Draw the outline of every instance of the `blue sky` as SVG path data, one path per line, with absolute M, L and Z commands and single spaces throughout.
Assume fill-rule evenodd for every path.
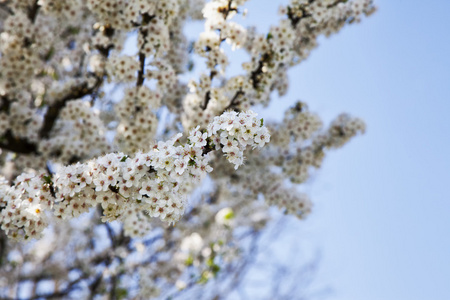
M 291 236 L 309 241 L 321 250 L 323 258 L 316 280 L 317 285 L 330 285 L 334 291 L 328 299 L 335 300 L 396 300 L 400 299 L 417 300 L 450 300 L 450 197 L 447 189 L 450 185 L 450 16 L 450 1 L 401 1 L 376 0 L 380 10 L 360 24 L 349 26 L 333 37 L 321 39 L 319 48 L 315 50 L 309 59 L 290 72 L 291 87 L 287 96 L 277 101 L 277 108 L 285 108 L 298 98 L 308 103 L 311 110 L 316 111 L 327 122 L 340 113 L 347 112 L 363 118 L 367 124 L 367 134 L 353 140 L 343 148 L 329 153 L 323 166 L 304 187 L 315 203 L 315 209 L 309 220 L 300 223 Z M 276 6 L 287 1 L 252 0 L 248 4 L 249 13 L 248 21 L 255 23 L 263 30 L 275 22 Z

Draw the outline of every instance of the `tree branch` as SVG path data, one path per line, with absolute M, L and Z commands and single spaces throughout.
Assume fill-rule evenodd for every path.
M 138 72 L 138 78 L 136 84 L 137 87 L 139 87 L 143 85 L 145 78 L 144 79 L 145 72 L 144 74 L 145 66 L 145 54 L 140 52 L 139 54 L 139 58 L 140 68 Z
M 2 266 L 5 261 L 3 260 L 6 258 L 7 250 L 6 252 L 7 244 L 7 237 L 3 230 L 0 230 L 0 266 Z
M 138 72 L 138 78 L 136 84 L 137 88 L 143 85 L 145 79 L 144 74 L 145 76 L 145 61 L 146 57 L 144 53 L 140 51 L 139 54 L 139 58 L 140 68 Z M 142 14 L 142 22 L 139 29 L 140 33 L 144 36 L 144 42 L 141 48 L 145 46 L 146 42 L 145 38 L 146 38 L 147 33 L 148 33 L 146 29 L 142 29 L 142 26 L 144 26 L 148 24 L 151 20 L 155 18 L 155 17 L 156 16 L 145 13 L 146 14 Z
M 237 99 L 241 96 L 245 94 L 242 90 L 238 90 L 240 91 L 237 91 L 227 107 L 223 110 L 225 111 L 229 109 L 234 108 L 235 105 L 240 104 L 237 101 Z
M 9 99 L 5 96 L 0 96 L 1 101 L 0 106 L 0 112 L 7 112 L 5 113 L 9 112 L 10 105 L 11 103 Z
M 7 3 L 0 3 L 0 9 L 1 9 L 7 13 L 11 15 L 14 15 L 14 12 L 6 5 L 9 3 L 5 2 Z
M 28 13 L 27 15 L 31 22 L 32 23 L 34 23 L 37 16 L 38 11 L 40 7 L 38 3 L 39 1 L 40 0 L 35 0 L 33 5 L 29 8 Z
M 206 109 L 211 98 L 211 92 L 209 91 L 207 91 L 205 95 L 205 100 L 201 107 L 204 111 Z
M 29 142 L 27 139 L 20 138 L 16 137 L 14 137 L 11 131 L 12 130 L 7 130 L 6 132 L 0 140 L 0 148 L 6 150 L 17 153 L 24 154 L 38 154 L 37 145 L 34 143 Z M 6 143 L 3 141 L 2 140 L 6 140 Z
M 61 110 L 65 105 L 68 101 L 81 98 L 92 93 L 98 89 L 103 84 L 103 78 L 96 77 L 97 81 L 93 86 L 89 88 L 87 82 L 83 82 L 78 86 L 72 89 L 72 92 L 48 107 L 47 113 L 45 115 L 43 125 L 40 130 L 39 133 L 40 138 L 48 138 L 53 127 L 58 117 Z

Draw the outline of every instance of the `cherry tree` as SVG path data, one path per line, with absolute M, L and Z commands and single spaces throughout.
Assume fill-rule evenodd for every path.
M 270 106 L 274 93 L 284 96 L 289 87 L 287 71 L 305 60 L 317 45 L 317 37 L 328 36 L 374 12 L 373 0 L 292 0 L 280 9 L 268 33 L 240 25 L 234 17 L 246 13 L 246 0 L 106 0 L 0 0 L 0 162 L 2 170 L 0 183 L 0 299 L 41 299 L 45 298 L 112 299 L 185 298 L 191 290 L 204 291 L 195 298 L 220 299 L 237 285 L 255 250 L 255 243 L 270 220 L 269 207 L 275 206 L 284 213 L 303 219 L 312 211 L 312 201 L 294 188 L 307 180 L 312 169 L 320 167 L 327 151 L 340 147 L 365 129 L 363 120 L 343 113 L 327 126 L 303 102 L 298 102 L 285 112 L 283 122 L 266 122 L 253 111 Z M 234 50 L 246 51 L 250 59 L 242 64 L 241 75 L 227 76 L 227 68 L 235 52 L 226 50 L 225 42 Z M 204 19 L 204 30 L 193 42 L 187 39 L 184 30 L 186 23 Z

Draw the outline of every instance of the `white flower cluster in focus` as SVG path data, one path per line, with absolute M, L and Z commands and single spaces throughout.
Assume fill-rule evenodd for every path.
M 223 147 L 222 150 L 225 154 L 227 160 L 234 164 L 236 170 L 244 161 L 243 151 L 247 146 L 262 147 L 270 141 L 270 134 L 267 128 L 263 126 L 263 121 L 256 119 L 256 113 L 251 112 L 251 111 L 238 114 L 238 112 L 230 111 L 224 113 L 220 116 L 216 116 L 213 121 L 208 127 L 208 135 L 210 136 L 215 135 L 216 148 L 218 148 L 220 143 Z
M 1 228 L 9 235 L 16 238 L 36 238 L 40 236 L 47 223 L 46 211 L 50 211 L 61 220 L 76 217 L 99 204 L 103 211 L 102 221 L 123 220 L 126 227 L 125 231 L 131 234 L 137 231 L 142 215 L 135 212 L 142 212 L 151 217 L 157 217 L 168 223 L 174 223 L 183 215 L 186 205 L 186 193 L 192 190 L 184 186 L 195 186 L 213 169 L 208 163 L 211 158 L 208 153 L 214 149 L 212 144 L 214 140 L 216 150 L 222 149 L 228 161 L 234 164 L 236 170 L 243 162 L 243 151 L 246 146 L 261 147 L 270 139 L 269 133 L 255 113 L 250 112 L 227 112 L 215 118 L 206 131 L 202 132 L 197 128 L 190 133 L 187 144 L 182 145 L 179 141 L 183 134 L 179 134 L 166 142 L 159 141 L 149 152 L 139 152 L 129 157 L 122 153 L 111 153 L 88 162 L 62 167 L 52 176 L 44 173 L 20 175 L 12 188 L 5 182 L 0 182 L 2 208 L 0 218 Z

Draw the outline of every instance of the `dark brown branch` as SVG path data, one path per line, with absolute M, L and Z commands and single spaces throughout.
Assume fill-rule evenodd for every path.
M 112 248 L 115 248 L 117 244 L 114 232 L 111 226 L 107 221 L 106 223 L 104 223 L 107 230 L 108 236 L 111 242 Z
M 8 113 L 9 111 L 10 106 L 11 102 L 6 96 L 1 96 L 0 99 L 1 100 L 0 105 L 0 112 L 4 112 Z
M 0 9 L 1 9 L 11 15 L 14 15 L 14 12 L 7 6 L 7 2 L 5 3 L 0 3 Z
M 250 79 L 251 77 L 253 87 L 255 90 L 258 89 L 260 80 L 260 77 L 263 72 L 263 70 L 264 64 L 270 61 L 272 57 L 271 53 L 264 53 L 261 58 L 258 65 L 257 69 L 253 71 L 252 72 L 250 76 Z
M 7 130 L 0 141 L 0 148 L 6 150 L 22 154 L 38 154 L 37 146 L 35 143 L 31 143 L 26 139 L 15 137 L 13 135 L 11 131 L 12 130 Z
M 34 23 L 37 16 L 38 11 L 40 7 L 38 4 L 39 0 L 35 0 L 33 5 L 30 7 L 27 15 L 31 22 Z
M 65 299 L 67 295 L 77 289 L 77 285 L 83 281 L 89 279 L 90 275 L 84 272 L 80 277 L 73 281 L 68 283 L 67 287 L 61 291 L 56 291 L 52 293 L 36 295 L 30 298 L 26 298 L 27 300 L 48 299 Z M 89 285 L 89 289 L 93 294 L 97 290 L 103 278 L 101 273 L 97 275 Z M 36 282 L 46 279 L 56 279 L 51 275 L 42 275 L 40 274 L 34 277 L 24 278 L 26 280 L 32 280 Z M 4 298 L 0 297 L 0 300 L 12 300 L 11 298 Z M 70 269 L 74 270 L 75 268 Z M 19 299 L 14 299 L 15 300 Z
M 145 58 L 146 58 L 144 53 L 139 53 L 139 58 L 140 68 L 138 72 L 138 80 L 137 78 L 136 86 L 139 87 L 143 85 L 145 78 L 144 79 L 145 71 Z
M 328 5 L 327 4 L 327 8 L 331 8 L 336 6 L 340 3 L 344 3 L 348 1 L 346 0 L 336 0 L 335 2 Z
M 112 300 L 117 300 L 116 289 L 117 291 L 117 279 L 118 281 L 117 275 L 115 275 L 111 277 L 111 287 L 109 295 L 109 299 Z
M 46 165 L 46 170 L 48 175 L 47 179 L 49 179 L 47 185 L 48 183 L 48 188 L 52 197 L 56 198 L 56 194 L 54 184 L 53 186 L 53 181 L 51 179 L 53 175 L 53 174 L 50 169 L 49 164 L 48 162 Z
M 211 92 L 209 91 L 207 91 L 205 95 L 205 100 L 201 107 L 204 111 L 206 109 L 209 102 L 211 98 Z
M 115 29 L 109 24 L 108 24 L 104 26 L 104 30 L 103 32 L 106 37 L 111 38 L 113 37 L 115 33 Z
M 225 111 L 229 109 L 233 108 L 238 104 L 237 99 L 241 96 L 245 94 L 242 90 L 237 91 L 236 93 L 230 102 L 230 104 L 223 110 Z
M 225 20 L 226 20 L 228 16 L 231 11 L 236 11 L 237 13 L 237 9 L 235 8 L 231 8 L 231 7 L 233 0 L 229 0 L 228 3 L 227 7 L 221 7 L 219 8 L 219 12 L 223 14 Z
M 202 109 L 202 110 L 206 110 L 206 109 L 211 98 L 211 96 L 210 89 L 205 95 L 205 99 L 204 103 L 200 106 Z M 218 73 L 215 69 L 212 69 L 210 72 L 210 80 L 211 82 Z
M 39 133 L 40 138 L 48 138 L 53 127 L 58 117 L 61 110 L 65 105 L 67 101 L 73 100 L 75 99 L 79 99 L 96 91 L 100 87 L 103 82 L 103 78 L 96 77 L 97 81 L 93 86 L 89 88 L 87 82 L 83 82 L 78 86 L 72 89 L 72 92 L 48 107 L 47 113 L 45 114 L 44 121 L 43 125 L 40 130 Z
M 204 156 L 208 154 L 210 152 L 215 150 L 215 147 L 213 147 L 213 143 L 208 137 L 208 142 L 202 149 L 202 156 Z
M 89 287 L 90 291 L 90 295 L 89 299 L 93 299 L 95 295 L 96 291 L 99 287 L 101 283 L 103 278 L 102 274 L 99 274 L 90 285 Z
M 139 59 L 140 67 L 138 73 L 138 78 L 136 84 L 137 88 L 143 85 L 145 79 L 144 74 L 145 76 L 145 61 L 146 57 L 144 53 L 140 51 L 139 54 Z M 145 26 L 149 24 L 151 20 L 155 18 L 155 16 L 146 13 L 142 15 L 142 22 L 139 29 L 140 33 L 144 36 L 144 42 L 141 48 L 142 49 L 145 45 L 147 41 L 146 42 L 146 37 L 148 33 L 147 29 L 143 29 L 142 26 Z
M 114 45 L 112 44 L 109 45 L 105 47 L 103 46 L 97 46 L 96 48 L 100 53 L 102 56 L 106 57 L 110 56 L 109 55 L 110 50 L 114 48 Z
M 7 253 L 7 237 L 4 231 L 2 230 L 0 230 L 0 266 L 2 266 L 5 262 L 6 257 Z
M 295 16 L 292 11 L 292 10 L 288 5 L 288 11 L 287 15 L 291 22 L 292 27 L 296 28 L 296 27 L 301 20 L 305 18 L 313 16 L 311 14 L 307 14 L 304 9 L 304 8 L 301 9 L 302 13 L 302 16 Z
M 60 299 L 65 298 L 68 294 L 76 289 L 76 285 L 86 278 L 82 277 L 81 277 L 73 281 L 68 284 L 67 288 L 59 292 L 55 292 L 50 294 L 46 294 L 38 295 L 27 299 L 31 300 L 44 299 Z

